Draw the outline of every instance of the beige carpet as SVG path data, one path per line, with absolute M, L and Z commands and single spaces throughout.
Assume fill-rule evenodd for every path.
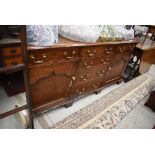
M 63 129 L 88 128 L 91 128 L 89 129 L 98 128 L 107 128 L 105 129 L 113 128 L 132 110 L 135 106 L 149 94 L 153 87 L 153 81 L 151 77 L 147 75 L 144 74 L 125 84 L 119 88 L 111 92 L 87 106 L 76 112 L 70 116 L 59 122 L 50 127 L 52 128 Z M 43 124 L 41 125 L 45 124 L 45 128 L 47 127 L 46 124 L 42 118 L 42 120 Z

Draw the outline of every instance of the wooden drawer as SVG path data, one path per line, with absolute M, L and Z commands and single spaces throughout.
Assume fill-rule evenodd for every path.
M 9 56 L 20 55 L 22 54 L 21 49 L 21 47 L 4 47 L 6 48 L 2 48 L 1 51 L 1 55 L 5 57 Z
M 94 90 L 94 91 L 98 89 L 99 87 L 100 89 L 100 85 L 102 78 L 98 78 L 90 82 L 86 82 L 83 84 L 78 85 L 74 85 L 71 92 L 71 97 L 82 95 L 84 95 L 86 93 L 90 92 Z
M 99 65 L 97 66 L 92 67 L 89 69 L 83 69 L 78 72 L 76 78 L 75 83 L 77 84 L 87 81 L 97 78 L 102 77 L 105 75 L 107 65 Z
M 4 67 L 7 67 L 15 65 L 22 64 L 23 60 L 22 62 L 22 58 L 20 55 L 19 57 L 9 58 L 4 59 L 2 62 Z
M 88 58 L 98 56 L 103 56 L 107 54 L 111 54 L 113 52 L 114 48 L 114 46 L 94 46 L 92 47 L 86 47 L 82 49 L 82 57 L 84 58 Z
M 29 51 L 29 55 L 28 59 L 30 64 L 38 64 L 47 62 L 51 62 L 65 59 L 70 60 L 75 59 L 73 58 L 78 58 L 80 53 L 78 48 L 66 48 L 62 49 L 55 49 L 45 50 L 41 51 L 43 50 L 33 51 Z
M 106 65 L 108 64 L 112 57 L 112 54 L 108 54 L 102 57 L 97 57 L 93 58 L 83 59 L 82 60 L 80 63 L 80 69 L 86 69 L 87 68 L 88 69 L 93 67 L 94 66 L 103 64 Z
M 119 52 L 123 52 L 130 51 L 134 50 L 135 46 L 135 44 L 122 44 L 117 46 L 117 51 Z

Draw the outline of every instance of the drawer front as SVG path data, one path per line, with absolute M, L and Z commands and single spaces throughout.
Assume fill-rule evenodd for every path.
M 99 66 L 95 66 L 90 69 L 83 69 L 78 72 L 76 77 L 75 84 L 78 84 L 86 81 L 90 81 L 89 80 L 97 78 L 102 77 L 105 75 L 106 71 L 106 69 L 107 65 L 97 65 Z
M 96 79 L 90 82 L 85 82 L 84 84 L 78 85 L 74 85 L 71 92 L 71 97 L 83 95 L 86 93 L 93 91 L 94 91 L 99 88 L 100 88 L 100 85 L 102 78 L 97 78 L 99 79 Z
M 78 48 L 70 48 L 66 49 L 54 49 L 39 51 L 29 51 L 29 56 L 28 61 L 29 59 L 29 64 L 38 64 L 43 63 L 56 61 L 65 59 L 66 60 L 71 60 L 75 58 L 78 58 L 80 53 Z
M 2 56 L 5 56 L 3 57 L 8 56 L 21 55 L 22 54 L 21 49 L 21 47 L 5 47 L 7 48 L 2 48 L 1 50 Z
M 3 66 L 6 67 L 12 66 L 20 64 L 22 64 L 22 57 L 20 56 L 21 57 L 8 58 L 3 60 Z
M 117 51 L 120 52 L 133 51 L 135 47 L 135 44 L 122 44 L 117 46 Z
M 92 66 L 101 65 L 102 64 L 107 65 L 112 58 L 112 54 L 108 54 L 102 57 L 96 57 L 98 58 L 94 57 L 96 58 L 83 59 L 81 60 L 80 65 L 80 69 L 88 69 L 94 67 Z
M 82 57 L 84 58 L 88 58 L 98 56 L 103 56 L 107 54 L 111 54 L 113 52 L 114 48 L 114 46 L 95 46 L 93 47 L 87 47 L 82 49 Z

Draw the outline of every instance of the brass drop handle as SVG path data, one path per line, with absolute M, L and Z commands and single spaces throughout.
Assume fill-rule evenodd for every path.
M 106 54 L 108 54 L 112 53 L 111 50 L 112 52 L 112 48 L 108 49 L 110 50 L 106 49 L 105 48 Z
M 36 64 L 43 63 L 45 60 L 47 56 L 44 54 L 42 56 L 42 60 L 36 60 L 35 56 L 34 55 L 30 55 L 30 58 L 32 62 Z
M 102 76 L 104 72 L 105 71 L 99 71 L 96 73 L 100 76 Z
M 110 54 L 113 52 L 108 51 L 105 53 Z
M 90 66 L 85 62 L 83 65 L 87 68 L 90 68 Z
M 86 80 L 89 75 L 87 74 L 85 75 L 81 75 L 80 77 L 84 82 Z
M 92 62 L 91 60 L 90 65 L 88 65 L 85 61 L 83 65 L 87 68 L 90 68 L 93 63 Z
M 89 57 L 94 56 L 94 53 L 87 54 L 89 55 Z
M 110 72 L 112 68 L 110 67 L 108 67 L 107 75 L 108 73 L 109 75 L 109 71 Z
M 81 91 L 77 90 L 76 89 L 76 93 L 80 94 L 79 95 L 83 93 L 85 91 L 84 87 Z
M 134 50 L 135 46 L 130 46 L 130 50 Z
M 104 75 L 99 71 L 96 73 L 100 76 Z
M 124 50 L 120 50 L 121 53 L 124 53 L 126 51 Z
M 91 57 L 95 55 L 96 50 L 92 51 L 92 53 L 89 49 L 88 51 L 88 56 Z
M 112 50 L 112 48 L 107 49 L 106 47 L 104 50 L 107 54 L 113 53 L 111 52 Z
M 75 51 L 72 51 L 71 57 L 70 55 L 69 57 L 67 52 L 64 52 L 65 58 L 69 59 L 73 58 L 76 53 Z
M 99 85 L 99 83 L 95 84 L 93 84 L 93 88 L 97 88 Z
M 121 48 L 120 46 L 119 50 L 120 48 L 120 52 L 125 52 L 126 47 L 125 49 L 125 47 Z
M 101 59 L 101 63 L 106 65 L 107 63 L 107 61 L 106 63 L 104 59 Z
M 84 81 L 87 79 L 83 76 L 80 76 L 80 78 Z

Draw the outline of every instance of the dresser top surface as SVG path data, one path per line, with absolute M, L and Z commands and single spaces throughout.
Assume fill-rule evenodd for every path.
M 56 44 L 52 46 L 40 47 L 42 46 L 28 46 L 27 49 L 30 50 L 45 49 L 54 48 L 58 48 L 73 47 L 77 47 L 90 46 L 105 45 L 112 45 L 123 44 L 130 43 L 134 43 L 136 44 L 137 42 L 133 40 L 129 41 L 103 41 L 105 42 L 98 41 L 94 43 L 88 43 L 78 42 L 63 38 L 64 37 L 59 37 L 59 42 Z

